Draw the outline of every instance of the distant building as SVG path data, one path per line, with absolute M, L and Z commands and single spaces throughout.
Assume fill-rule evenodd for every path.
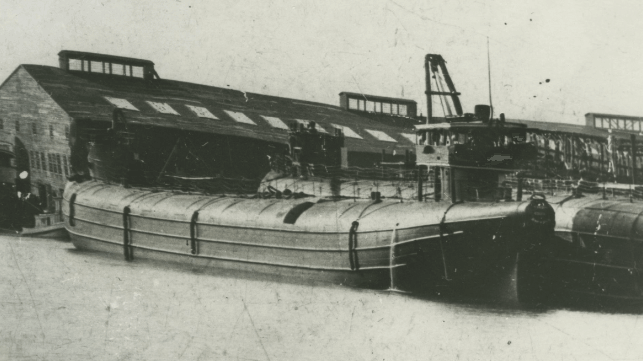
M 611 130 L 616 133 L 629 133 L 638 134 L 643 131 L 643 118 L 634 116 L 617 115 L 600 113 L 588 113 L 585 115 L 586 121 L 586 126 L 604 131 Z
M 375 163 L 404 161 L 406 151 L 413 152 L 415 138 L 413 126 L 417 110 L 416 102 L 410 100 L 371 96 L 354 97 L 355 93 L 342 93 L 341 107 L 299 100 L 243 92 L 235 90 L 163 79 L 159 78 L 152 61 L 109 55 L 64 50 L 59 53 L 59 67 L 21 64 L 0 86 L 0 138 L 7 140 L 14 149 L 16 172 L 28 171 L 31 191 L 43 200 L 47 209 L 53 210 L 55 206 L 54 198 L 60 197 L 68 177 L 74 175 L 74 160 L 70 158 L 70 148 L 75 142 L 75 120 L 92 121 L 109 127 L 115 109 L 120 109 L 129 123 L 182 129 L 248 139 L 287 143 L 289 123 L 307 124 L 314 123 L 319 132 L 332 133 L 338 128 L 345 136 L 345 166 L 371 166 Z M 374 120 L 373 115 L 386 117 L 381 120 Z

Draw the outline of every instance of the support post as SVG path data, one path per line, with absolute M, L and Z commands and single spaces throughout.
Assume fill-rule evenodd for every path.
M 636 185 L 637 179 L 636 174 L 637 170 L 636 159 L 636 136 L 635 134 L 631 134 L 631 169 L 632 175 L 631 177 L 633 186 L 635 183 Z
M 422 201 L 423 199 L 423 166 L 419 165 L 417 169 L 417 195 L 418 201 Z

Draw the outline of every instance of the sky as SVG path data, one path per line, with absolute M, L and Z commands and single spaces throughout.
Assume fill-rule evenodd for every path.
M 418 112 L 426 113 L 423 61 L 426 53 L 440 54 L 444 57 L 466 113 L 472 112 L 475 104 L 489 104 L 488 64 L 491 74 L 491 89 L 494 113 L 505 113 L 508 118 L 584 124 L 584 114 L 591 112 L 643 116 L 643 32 L 640 18 L 643 13 L 643 1 L 554 0 L 520 1 L 461 0 L 272 1 L 111 0 L 93 1 L 60 0 L 47 2 L 28 0 L 0 0 L 0 81 L 4 80 L 21 64 L 57 65 L 57 53 L 62 49 L 111 54 L 153 60 L 160 77 L 240 90 L 338 105 L 340 91 L 408 98 L 418 102 Z

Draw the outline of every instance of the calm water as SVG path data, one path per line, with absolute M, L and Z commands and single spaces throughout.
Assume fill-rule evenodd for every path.
M 70 242 L 0 236 L 0 359 L 8 360 L 412 360 L 640 360 L 643 356 L 643 324 L 638 313 L 615 309 L 587 308 L 535 310 L 519 306 L 512 299 L 511 287 L 498 291 L 501 296 L 474 300 L 453 295 L 425 297 L 324 285 L 309 285 L 204 272 L 149 262 L 126 263 L 121 258 L 75 251 Z

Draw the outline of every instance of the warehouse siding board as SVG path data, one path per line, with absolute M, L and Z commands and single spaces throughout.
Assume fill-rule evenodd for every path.
M 231 89 L 163 79 L 148 80 L 95 73 L 68 71 L 53 67 L 34 65 L 21 65 L 72 119 L 90 119 L 96 121 L 110 121 L 114 107 L 104 97 L 122 98 L 127 100 L 140 111 L 122 110 L 128 122 L 138 124 L 253 138 L 266 141 L 286 143 L 288 139 L 288 130 L 271 126 L 262 116 L 278 117 L 287 124 L 302 119 L 313 121 L 328 129 L 332 129 L 331 123 L 348 127 L 365 139 L 347 139 L 348 151 L 375 152 L 412 149 L 412 145 L 405 141 L 397 143 L 382 141 L 364 132 L 366 128 L 382 131 L 397 139 L 404 139 L 399 133 L 413 131 L 411 121 L 402 127 L 398 124 L 387 125 L 342 109 L 336 106 L 274 96 L 243 92 Z M 178 112 L 180 116 L 160 113 L 149 106 L 148 101 L 166 103 Z M 204 107 L 220 120 L 215 122 L 210 119 L 200 117 L 187 109 L 186 105 Z M 230 118 L 227 112 L 240 112 L 258 125 L 239 123 Z

